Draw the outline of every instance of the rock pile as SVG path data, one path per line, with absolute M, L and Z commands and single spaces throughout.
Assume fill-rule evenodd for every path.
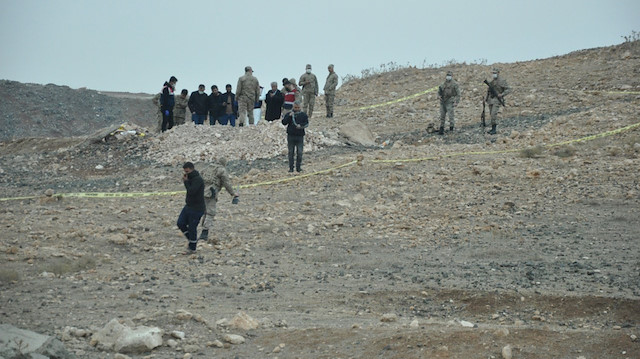
M 203 161 L 210 162 L 222 157 L 228 160 L 245 160 L 249 161 L 261 158 L 269 158 L 279 156 L 287 153 L 287 138 L 285 127 L 277 122 L 269 123 L 262 121 L 256 126 L 243 127 L 215 126 L 204 125 L 198 126 L 187 124 L 176 127 L 151 139 L 146 157 L 155 160 L 167 165 L 175 165 L 188 161 Z M 336 131 L 319 131 L 312 128 L 306 130 L 304 152 L 314 151 L 330 146 L 343 145 Z

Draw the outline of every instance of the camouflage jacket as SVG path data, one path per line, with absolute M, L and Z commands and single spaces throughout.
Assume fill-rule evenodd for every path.
M 446 103 L 452 101 L 458 103 L 460 99 L 460 92 L 458 84 L 454 79 L 449 81 L 445 81 L 442 85 L 439 86 L 438 90 L 438 94 L 442 101 Z
M 218 201 L 218 196 L 223 186 L 230 195 L 235 196 L 236 194 L 232 186 L 230 178 L 226 169 L 222 164 L 216 162 L 211 168 L 206 171 L 207 173 L 203 175 L 205 183 L 205 197 L 211 198 L 211 192 L 210 188 L 213 188 L 215 195 L 215 200 Z
M 189 97 L 187 96 L 186 95 L 183 99 L 181 95 L 175 97 L 174 117 L 185 117 L 186 115 L 186 110 L 188 103 Z
M 497 90 L 498 94 L 500 94 L 504 97 L 511 92 L 511 90 L 507 83 L 507 81 L 498 76 L 498 78 L 494 79 L 489 83 Z M 491 93 L 490 89 L 487 89 L 487 100 L 489 104 L 498 104 L 500 103 L 497 97 L 493 97 Z
M 236 97 L 239 101 L 242 99 L 249 99 L 254 102 L 259 101 L 260 93 L 260 88 L 258 79 L 249 73 L 247 73 L 239 78 L 236 88 Z
M 338 76 L 335 72 L 331 72 L 327 77 L 325 85 L 323 89 L 324 93 L 327 94 L 335 94 L 336 88 L 338 84 Z
M 298 83 L 302 86 L 302 93 L 304 94 L 313 93 L 317 96 L 319 92 L 319 88 L 317 78 L 314 74 L 310 74 L 304 73 L 300 78 Z

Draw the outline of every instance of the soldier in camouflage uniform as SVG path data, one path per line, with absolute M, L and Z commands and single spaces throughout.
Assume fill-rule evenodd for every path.
M 338 75 L 334 71 L 334 65 L 330 64 L 328 67 L 329 74 L 327 77 L 325 85 L 323 89 L 325 95 L 326 107 L 326 117 L 329 118 L 333 117 L 334 104 L 336 88 L 338 84 Z
M 234 191 L 226 167 L 226 160 L 220 157 L 209 170 L 203 171 L 202 175 L 205 183 L 205 198 L 206 212 L 202 219 L 202 227 L 203 229 L 199 238 L 201 240 L 207 240 L 208 238 L 209 230 L 212 229 L 216 211 L 216 205 L 219 198 L 220 191 L 224 187 L 229 194 L 233 196 L 232 204 L 237 204 L 239 199 L 238 193 Z M 218 239 L 212 239 L 213 244 L 218 244 Z
M 311 71 L 311 65 L 307 63 L 305 74 L 302 75 L 299 80 L 299 85 L 302 86 L 303 106 L 303 110 L 308 116 L 308 118 L 311 118 L 315 102 L 315 98 L 319 92 L 319 87 L 318 83 L 317 78 Z
M 175 98 L 174 115 L 174 126 L 180 125 L 184 125 L 186 116 L 186 109 L 188 105 L 188 89 L 183 89 L 180 95 Z
M 492 71 L 492 76 L 493 78 L 490 84 L 497 91 L 498 95 L 497 97 L 494 96 L 489 88 L 487 92 L 486 99 L 489 107 L 492 129 L 487 133 L 492 134 L 496 134 L 497 121 L 498 113 L 500 105 L 500 99 L 504 100 L 504 96 L 508 94 L 511 90 L 508 85 L 506 80 L 499 76 L 500 70 L 495 67 Z
M 454 130 L 455 123 L 454 114 L 454 107 L 457 106 L 460 100 L 460 92 L 459 87 L 456 81 L 452 79 L 452 72 L 448 70 L 445 81 L 438 89 L 438 94 L 440 102 L 440 126 L 438 134 L 443 136 L 446 117 L 447 113 L 449 113 L 450 131 Z
M 236 89 L 236 98 L 238 103 L 239 113 L 239 126 L 243 126 L 248 115 L 248 123 L 253 126 L 254 122 L 254 116 L 253 111 L 255 103 L 259 101 L 260 93 L 260 86 L 257 78 L 252 75 L 253 72 L 251 66 L 245 66 L 245 75 L 239 78 Z

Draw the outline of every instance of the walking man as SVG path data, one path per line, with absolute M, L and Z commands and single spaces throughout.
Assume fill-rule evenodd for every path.
M 177 222 L 177 226 L 188 240 L 188 249 L 182 254 L 191 254 L 195 253 L 198 239 L 197 232 L 197 226 L 206 209 L 204 197 L 204 182 L 202 178 L 191 162 L 186 162 L 183 166 L 184 173 L 182 178 L 186 191 L 186 203 L 180 214 Z
M 226 160 L 223 158 L 219 158 L 211 169 L 211 174 L 205 174 L 206 179 L 205 184 L 206 191 L 205 192 L 204 198 L 206 209 L 202 222 L 202 231 L 199 240 L 207 240 L 210 229 L 212 229 L 216 211 L 216 205 L 219 198 L 220 191 L 224 187 L 229 194 L 233 197 L 232 204 L 237 204 L 239 200 L 239 194 L 233 189 L 226 167 Z M 212 244 L 219 244 L 218 238 L 212 238 Z
M 307 63 L 305 73 L 300 77 L 299 82 L 300 86 L 302 86 L 303 106 L 304 111 L 311 119 L 314 107 L 315 101 L 315 97 L 318 95 L 319 89 L 317 78 L 311 71 L 311 65 Z
M 328 74 L 325 85 L 323 89 L 325 97 L 326 113 L 326 117 L 329 118 L 333 117 L 334 104 L 336 88 L 338 84 L 338 75 L 334 71 L 334 64 L 330 64 L 328 67 L 329 74 Z
M 443 136 L 444 132 L 445 120 L 448 112 L 450 125 L 450 131 L 454 130 L 455 123 L 454 116 L 454 107 L 457 106 L 460 100 L 460 92 L 458 84 L 452 77 L 452 72 L 448 70 L 445 81 L 438 89 L 438 94 L 440 102 L 440 126 L 438 134 Z

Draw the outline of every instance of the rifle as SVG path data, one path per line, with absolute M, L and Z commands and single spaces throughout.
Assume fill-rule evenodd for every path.
M 485 79 L 484 82 L 489 88 L 489 90 L 492 96 L 497 98 L 498 99 L 500 104 L 504 107 L 506 107 L 506 106 L 502 98 L 497 95 L 499 95 L 496 89 Z
M 483 109 L 481 115 L 481 125 L 482 127 L 486 127 L 485 116 L 485 107 L 486 103 L 484 95 L 483 97 L 483 102 L 482 100 Z

